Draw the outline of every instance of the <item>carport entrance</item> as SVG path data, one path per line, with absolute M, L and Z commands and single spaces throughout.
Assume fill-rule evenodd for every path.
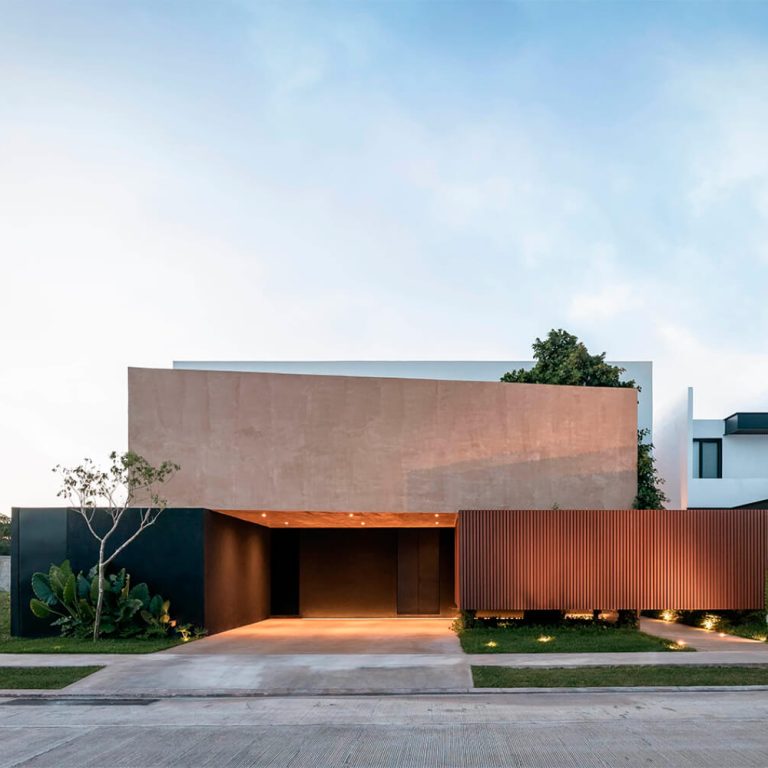
M 273 528 L 271 532 L 271 616 L 299 616 L 307 618 L 346 617 L 382 617 L 432 615 L 450 615 L 454 610 L 454 563 L 453 528 L 436 529 L 418 528 L 303 528 L 282 530 Z

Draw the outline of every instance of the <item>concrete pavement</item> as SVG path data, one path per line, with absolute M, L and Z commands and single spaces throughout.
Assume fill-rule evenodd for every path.
M 554 767 L 660 766 L 668 768 L 762 768 L 768 764 L 768 694 L 763 692 L 701 693 L 620 692 L 574 693 L 559 694 L 400 696 L 356 698 L 318 697 L 162 700 L 144 705 L 111 706 L 52 702 L 34 705 L 0 700 L 0 768 L 171 768 L 248 768 L 252 766 L 306 768 L 317 766 L 431 768 Z
M 229 655 L 302 654 L 325 655 L 348 654 L 428 654 L 461 653 L 461 648 L 456 634 L 450 630 L 451 618 L 320 619 L 270 619 L 217 634 L 184 646 L 177 646 L 169 651 L 174 654 L 212 654 Z
M 673 622 L 665 622 L 657 619 L 641 618 L 640 623 L 640 631 L 675 642 L 682 641 L 689 646 L 700 651 L 749 653 L 764 656 L 768 664 L 768 643 L 689 626 Z M 768 626 L 765 633 L 768 635 Z

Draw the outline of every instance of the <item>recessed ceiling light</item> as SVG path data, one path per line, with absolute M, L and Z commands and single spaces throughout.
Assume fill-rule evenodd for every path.
M 267 516 L 267 514 L 265 513 L 261 513 L 261 517 L 263 518 L 266 518 Z

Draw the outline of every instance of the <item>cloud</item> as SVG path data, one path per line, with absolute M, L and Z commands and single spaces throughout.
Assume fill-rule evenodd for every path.
M 636 286 L 621 282 L 605 283 L 593 291 L 583 292 L 574 296 L 570 304 L 570 315 L 575 322 L 597 323 L 616 318 L 625 313 L 635 313 L 643 307 L 644 300 Z

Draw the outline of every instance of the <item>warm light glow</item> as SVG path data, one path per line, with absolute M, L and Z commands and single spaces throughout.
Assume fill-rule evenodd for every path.
M 361 524 L 363 526 L 367 525 L 366 524 L 365 521 L 362 521 Z
M 768 639 L 768 637 L 764 636 L 758 636 L 754 638 L 754 639 L 760 642 L 766 642 Z
M 676 641 L 676 645 L 682 648 L 686 646 L 686 642 L 680 639 Z
M 716 628 L 720 621 L 720 617 L 716 615 L 711 614 L 707 614 L 702 621 L 701 627 L 708 631 L 712 631 Z
M 289 525 L 289 522 L 287 521 L 284 522 L 285 525 Z
M 435 525 L 439 525 L 439 521 L 435 521 Z
M 267 514 L 265 513 L 261 513 L 261 517 L 263 518 L 266 518 L 267 516 Z
M 351 518 L 355 517 L 354 516 L 354 513 L 349 513 L 348 517 Z
M 671 622 L 675 620 L 676 616 L 675 612 L 671 610 L 664 610 L 661 614 L 661 619 L 666 622 Z
M 719 635 L 719 637 L 723 638 L 726 637 L 726 633 L 722 632 L 720 632 Z
M 434 517 L 435 515 L 435 517 L 439 517 L 439 513 L 435 513 Z
M 487 647 L 491 647 L 492 648 L 497 647 L 497 645 L 498 645 L 496 641 L 488 641 L 486 644 Z
M 544 635 L 537 638 L 538 642 L 546 643 L 551 641 L 555 639 L 553 636 L 548 636 Z

